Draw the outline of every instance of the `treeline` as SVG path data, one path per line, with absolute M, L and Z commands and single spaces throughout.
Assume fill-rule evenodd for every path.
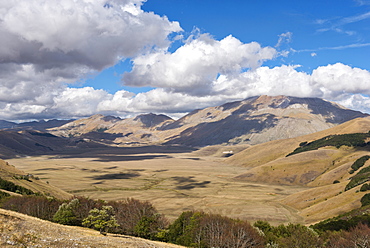
M 287 157 L 296 154 L 303 152 L 314 150 L 316 150 L 322 147 L 331 146 L 335 146 L 333 147 L 340 148 L 341 146 L 356 147 L 363 147 L 369 144 L 365 140 L 370 137 L 370 133 L 354 133 L 352 134 L 330 135 L 314 141 L 310 142 L 304 142 L 300 143 L 299 147 L 294 150 L 294 151 L 287 155 Z
M 190 247 L 205 248 L 216 247 L 225 248 L 264 247 L 360 247 L 369 247 L 370 221 L 370 215 L 364 210 L 360 217 L 347 217 L 327 220 L 310 227 L 298 224 L 271 226 L 267 221 L 258 221 L 251 225 L 248 221 L 234 219 L 223 216 L 194 211 L 188 211 L 183 213 L 171 224 L 151 203 L 130 198 L 120 201 L 110 201 L 94 200 L 83 197 L 76 197 L 67 201 L 63 201 L 48 197 L 32 195 L 34 196 L 14 196 L 3 198 L 0 203 L 1 208 L 15 211 L 43 219 L 66 225 L 86 226 L 98 230 L 102 233 L 109 232 L 134 236 L 167 242 Z
M 16 193 L 24 195 L 31 195 L 35 194 L 34 192 L 28 189 L 18 185 L 14 184 L 14 183 L 4 179 L 0 178 L 0 189 L 2 189 Z

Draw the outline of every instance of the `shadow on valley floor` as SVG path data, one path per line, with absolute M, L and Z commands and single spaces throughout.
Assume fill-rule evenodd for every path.
M 179 184 L 183 184 L 185 185 L 180 185 L 176 186 L 176 189 L 179 190 L 188 190 L 196 188 L 205 188 L 207 184 L 210 184 L 211 182 L 212 181 L 207 181 L 199 182 L 193 179 L 195 177 L 191 176 L 188 176 L 190 177 L 171 177 Z M 186 184 L 184 184 L 185 182 Z
M 138 173 L 111 173 L 109 174 L 99 175 L 91 177 L 88 177 L 96 180 L 106 180 L 123 179 L 129 179 L 133 178 L 138 177 L 141 175 Z
M 158 158 L 172 158 L 171 156 L 161 155 L 153 155 L 135 156 L 128 156 L 110 155 L 107 156 L 103 155 L 97 156 L 94 157 L 99 157 L 98 159 L 94 159 L 93 161 L 102 162 L 112 162 L 131 161 L 136 161 L 153 159 Z
M 107 146 L 102 148 L 86 148 L 68 149 L 61 151 L 57 153 L 50 153 L 47 155 L 54 155 L 56 156 L 50 159 L 57 158 L 55 159 L 64 158 L 99 158 L 95 161 L 109 162 L 107 161 L 123 161 L 138 160 L 171 157 L 167 155 L 158 155 L 161 154 L 168 154 L 185 153 L 189 153 L 198 150 L 195 148 L 182 146 L 172 145 L 167 146 L 152 146 L 130 147 L 111 147 Z M 138 154 L 141 156 L 134 156 Z M 125 156 L 127 155 L 133 155 L 131 156 Z M 144 155 L 149 154 L 151 155 Z

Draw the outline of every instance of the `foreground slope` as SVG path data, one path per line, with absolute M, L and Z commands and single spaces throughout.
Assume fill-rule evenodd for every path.
M 108 234 L 107 236 L 103 236 L 97 231 L 85 228 L 79 227 L 66 226 L 50 222 L 7 210 L 0 209 L 0 246 L 3 247 L 94 247 L 98 248 L 103 247 L 118 247 L 137 248 L 148 247 L 169 248 L 182 247 L 175 245 L 152 241 L 128 236 Z
M 254 182 L 261 182 L 273 184 L 294 185 L 309 186 L 308 190 L 300 192 L 286 198 L 283 203 L 300 210 L 300 214 L 305 218 L 308 223 L 313 222 L 334 216 L 361 206 L 360 201 L 365 192 L 359 192 L 359 185 L 345 192 L 345 187 L 356 173 L 350 174 L 352 164 L 359 158 L 370 154 L 369 146 L 361 147 L 351 147 L 345 146 L 337 147 L 329 146 L 310 151 L 300 153 L 290 156 L 286 156 L 290 153 L 304 142 L 310 142 L 331 135 L 358 133 L 367 133 L 370 129 L 370 117 L 356 119 L 326 130 L 312 134 L 289 139 L 269 142 L 251 147 L 229 158 L 226 162 L 236 165 L 243 166 L 249 168 L 246 172 L 236 177 L 238 180 Z M 364 168 L 370 166 L 370 160 L 364 164 Z

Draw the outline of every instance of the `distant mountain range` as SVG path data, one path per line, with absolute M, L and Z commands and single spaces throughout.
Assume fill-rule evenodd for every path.
M 121 119 L 114 117 L 99 115 L 95 115 L 88 118 L 78 120 L 47 130 L 56 136 L 67 137 L 83 137 L 110 143 L 131 145 L 164 144 L 177 144 L 196 147 L 221 144 L 225 145 L 246 144 L 255 145 L 273 140 L 291 138 L 316 132 L 330 128 L 355 118 L 364 117 L 369 115 L 360 112 L 344 108 L 334 103 L 317 98 L 301 98 L 285 96 L 257 96 L 240 101 L 228 103 L 219 106 L 196 110 L 175 121 L 168 116 L 152 114 L 140 115 L 134 118 Z
M 109 145 L 155 145 L 159 144 L 174 145 L 182 145 L 194 147 L 202 147 L 212 145 L 258 144 L 274 140 L 290 138 L 313 133 L 330 128 L 350 120 L 369 115 L 360 112 L 344 108 L 334 103 L 317 98 L 301 98 L 286 96 L 256 96 L 241 101 L 231 102 L 219 106 L 196 110 L 175 121 L 166 115 L 148 114 L 139 115 L 133 118 L 122 119 L 118 117 L 97 115 L 77 120 L 60 120 L 38 121 L 22 123 L 17 123 L 5 121 L 0 121 L 0 128 L 8 131 L 31 130 L 37 130 L 50 133 L 59 137 L 71 138 L 75 140 L 82 139 Z
M 0 120 L 0 129 L 25 130 L 29 129 L 38 130 L 45 130 L 49 128 L 57 127 L 65 124 L 75 120 L 62 120 L 52 119 L 54 120 L 49 120 L 45 121 L 45 120 L 26 122 L 20 123 L 11 122 L 4 120 Z

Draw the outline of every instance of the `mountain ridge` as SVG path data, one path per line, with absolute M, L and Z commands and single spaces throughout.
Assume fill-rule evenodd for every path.
M 176 120 L 162 114 L 142 114 L 135 117 L 122 119 L 118 117 L 106 116 L 99 114 L 69 122 L 63 125 L 47 129 L 46 131 L 56 136 L 70 138 L 83 138 L 109 145 L 123 146 L 162 145 L 183 145 L 193 147 L 203 147 L 211 145 L 232 145 L 245 144 L 254 145 L 278 139 L 285 139 L 318 132 L 356 118 L 370 116 L 363 113 L 345 108 L 337 104 L 318 98 L 303 98 L 288 96 L 268 96 L 264 95 L 251 97 L 243 100 L 226 103 L 218 106 L 195 110 Z

